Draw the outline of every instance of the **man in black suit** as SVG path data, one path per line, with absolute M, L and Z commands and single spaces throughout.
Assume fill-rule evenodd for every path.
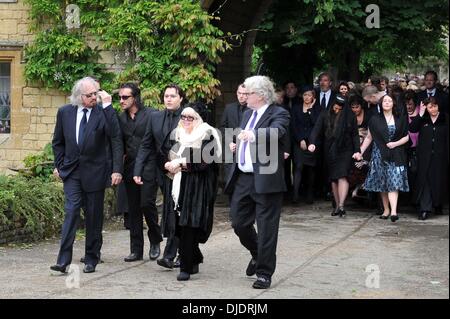
M 176 220 L 178 216 L 174 211 L 174 204 L 171 193 L 172 187 L 172 180 L 164 166 L 170 161 L 169 154 L 172 147 L 175 143 L 171 138 L 171 134 L 179 122 L 182 110 L 181 104 L 184 99 L 184 94 L 181 88 L 175 84 L 169 84 L 163 91 L 163 99 L 165 107 L 164 111 L 153 112 L 147 122 L 145 134 L 142 139 L 141 144 L 136 159 L 133 178 L 136 184 L 142 185 L 146 182 L 143 180 L 144 168 L 150 162 L 157 167 L 157 173 L 163 175 L 163 185 L 162 185 L 164 200 L 161 228 L 163 236 L 168 238 L 166 244 L 162 258 L 157 260 L 158 265 L 171 269 L 175 266 L 174 259 L 176 257 L 178 248 L 178 238 L 175 233 Z
M 319 86 L 320 88 L 318 94 L 315 95 L 319 97 L 316 101 L 315 107 L 319 107 L 322 109 L 329 109 L 329 108 L 334 100 L 336 94 L 332 89 L 332 79 L 330 74 L 326 72 L 324 72 L 319 75 Z
M 52 145 L 55 158 L 55 167 L 54 174 L 58 176 L 63 180 L 65 197 L 65 219 L 63 223 L 60 248 L 56 265 L 50 266 L 51 270 L 62 272 L 66 271 L 72 260 L 73 243 L 74 241 L 81 208 L 85 211 L 86 227 L 85 264 L 83 271 L 87 273 L 94 272 L 99 261 L 102 242 L 101 235 L 103 223 L 103 213 L 104 193 L 111 175 L 110 185 L 118 185 L 122 179 L 122 169 L 123 145 L 117 117 L 109 105 L 97 106 L 97 95 L 101 95 L 103 101 L 110 99 L 110 95 L 103 91 L 99 91 L 99 85 L 94 79 L 87 77 L 76 82 L 72 90 L 71 103 L 62 107 L 58 110 Z M 109 166 L 110 160 L 108 156 L 112 156 L 112 174 Z M 111 146 L 111 155 L 108 155 L 107 148 L 109 142 Z
M 314 108 L 319 110 L 328 109 L 332 106 L 333 101 L 335 100 L 336 94 L 332 89 L 332 77 L 328 72 L 324 72 L 319 75 L 319 90 L 316 94 L 316 102 Z M 325 199 L 328 200 L 332 199 L 331 190 L 328 181 L 328 169 L 324 159 L 323 149 L 320 149 L 317 154 L 318 159 L 318 163 L 315 168 L 316 182 L 317 183 L 315 186 L 317 192 L 324 195 Z
M 417 97 L 418 99 L 418 104 L 419 104 L 429 97 L 435 97 L 438 103 L 440 111 L 449 114 L 449 95 L 444 92 L 438 89 L 436 85 L 438 78 L 437 73 L 431 70 L 426 72 L 424 76 L 425 84 L 426 89 L 418 93 Z
M 238 87 L 236 94 L 237 96 L 237 101 L 226 105 L 224 112 L 222 115 L 220 130 L 223 138 L 222 145 L 224 145 L 225 139 L 225 133 L 226 129 L 234 129 L 239 128 L 242 118 L 242 114 L 248 109 L 246 104 L 247 98 L 247 92 L 242 82 Z M 224 170 L 225 174 L 224 179 L 226 182 L 232 164 L 226 163 L 224 165 Z M 236 143 L 235 135 L 233 135 L 233 143 Z
M 244 84 L 248 94 L 247 105 L 251 109 L 244 113 L 241 125 L 242 131 L 238 136 L 238 145 L 230 145 L 231 152 L 237 152 L 238 163 L 233 164 L 225 189 L 231 195 L 230 214 L 233 228 L 243 246 L 249 250 L 252 257 L 246 271 L 247 276 L 257 275 L 257 279 L 252 286 L 258 289 L 270 288 L 271 278 L 276 268 L 276 250 L 278 235 L 279 222 L 283 198 L 283 194 L 286 190 L 284 175 L 284 138 L 288 131 L 290 116 L 286 110 L 273 104 L 275 97 L 274 87 L 270 79 L 264 76 L 254 76 L 246 79 Z M 257 223 L 258 234 L 254 227 L 255 219 Z
M 123 136 L 125 150 L 124 175 L 128 200 L 128 206 L 130 233 L 130 255 L 124 258 L 124 262 L 133 262 L 143 259 L 144 240 L 143 231 L 143 217 L 145 218 L 148 229 L 148 236 L 150 244 L 150 249 L 149 254 L 150 260 L 156 260 L 160 254 L 160 243 L 162 239 L 160 227 L 158 223 L 158 214 L 156 206 L 157 186 L 156 166 L 154 161 L 149 161 L 145 162 L 142 170 L 142 185 L 137 185 L 133 179 L 135 162 L 141 142 L 146 130 L 147 123 L 154 110 L 143 106 L 140 100 L 140 89 L 133 83 L 125 83 L 120 86 L 119 93 L 120 105 L 123 111 L 118 118 Z

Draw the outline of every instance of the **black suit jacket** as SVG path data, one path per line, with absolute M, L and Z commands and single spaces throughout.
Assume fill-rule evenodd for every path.
M 269 193 L 286 192 L 286 186 L 284 176 L 284 159 L 283 154 L 286 148 L 284 144 L 286 141 L 286 137 L 289 133 L 289 128 L 290 114 L 281 107 L 272 104 L 267 109 L 254 128 L 256 137 L 255 143 L 250 143 L 250 147 L 256 147 L 256 161 L 253 165 L 254 175 L 254 181 L 256 193 L 262 194 Z M 259 140 L 260 133 L 266 136 L 266 151 L 269 152 L 270 148 L 270 142 L 274 143 L 278 143 L 278 149 L 277 154 L 271 154 L 276 162 L 274 163 L 272 159 L 266 163 L 262 163 L 258 151 L 257 144 L 264 142 Z M 225 188 L 225 192 L 231 194 L 234 189 L 234 185 L 239 171 L 237 162 L 232 167 Z M 252 114 L 252 110 L 247 110 L 243 116 L 240 127 L 244 129 Z M 263 174 L 262 169 L 275 165 L 275 172 L 271 174 Z M 270 138 L 270 128 L 278 129 L 278 135 L 276 140 Z M 237 152 L 239 149 L 239 145 L 237 145 Z
M 144 137 L 149 119 L 156 110 L 147 107 L 143 107 L 136 113 L 134 121 L 129 117 L 128 112 L 122 112 L 119 117 L 119 121 L 122 133 L 125 151 L 124 170 L 124 177 L 128 183 L 132 181 L 134 174 L 134 168 L 140 145 L 143 137 Z M 155 170 L 155 162 L 149 161 L 143 164 L 142 178 L 148 181 L 156 179 Z
M 449 112 L 449 95 L 444 92 L 437 89 L 436 89 L 434 97 L 435 97 L 438 103 L 440 111 L 448 114 Z M 428 98 L 427 90 L 422 90 L 424 91 L 419 92 L 417 96 L 417 104 L 419 104 L 427 98 Z
M 319 109 L 319 111 L 323 108 L 321 107 L 320 94 L 320 90 L 317 90 L 316 93 L 316 101 L 314 105 L 314 107 Z M 326 109 L 328 109 L 333 106 L 332 105 L 332 104 L 336 96 L 336 92 L 332 91 L 330 97 L 326 106 Z
M 62 180 L 65 181 L 75 169 L 79 168 L 82 189 L 87 192 L 93 192 L 101 190 L 108 186 L 109 179 L 112 172 L 122 173 L 123 169 L 122 156 L 123 158 L 123 145 L 117 117 L 112 109 L 104 110 L 98 106 L 93 107 L 86 127 L 84 142 L 81 149 L 77 143 L 76 133 L 77 106 L 69 104 L 62 107 L 58 110 L 52 145 L 55 158 L 55 165 Z M 108 155 L 107 147 L 111 147 L 111 155 Z M 112 168 L 107 164 L 111 162 L 109 156 L 112 157 Z
M 167 115 L 166 117 L 167 110 L 154 112 L 149 116 L 146 127 L 145 133 L 142 139 L 136 159 L 134 170 L 134 176 L 142 176 L 145 165 L 157 165 L 155 166 L 165 172 L 164 164 L 169 160 L 168 156 L 170 149 L 167 142 L 170 138 L 171 133 L 176 127 L 180 119 L 182 108 L 181 106 L 174 114 L 171 127 L 167 129 L 168 122 L 166 123 Z
M 235 102 L 227 105 L 226 106 L 224 111 L 222 115 L 221 122 L 220 130 L 222 134 L 222 135 L 224 139 L 225 128 L 232 128 L 234 129 L 240 127 L 240 125 L 242 118 L 243 113 L 247 110 L 247 107 L 245 106 L 244 112 L 241 112 L 241 106 L 239 102 Z M 235 138 L 233 140 L 235 143 Z

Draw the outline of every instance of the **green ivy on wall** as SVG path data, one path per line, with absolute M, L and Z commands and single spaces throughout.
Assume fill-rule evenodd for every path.
M 35 81 L 46 87 L 69 91 L 75 80 L 88 75 L 94 75 L 102 81 L 102 88 L 117 88 L 120 83 L 127 81 L 139 82 L 144 103 L 153 106 L 160 104 L 159 96 L 163 87 L 172 82 L 178 83 L 186 92 L 188 100 L 194 101 L 200 99 L 210 102 L 220 94 L 219 87 L 220 83 L 214 76 L 214 68 L 221 60 L 220 55 L 230 48 L 222 32 L 211 23 L 214 18 L 200 7 L 200 1 L 190 0 L 162 0 L 158 1 L 140 0 L 90 0 L 70 1 L 80 8 L 80 28 L 68 30 L 65 24 L 65 9 L 69 2 L 56 0 L 27 0 L 30 6 L 31 27 L 36 34 L 35 41 L 26 48 L 27 61 L 25 69 L 25 77 L 30 81 Z M 93 42 L 124 57 L 122 64 L 124 70 L 116 74 L 107 73 L 103 65 L 99 63 L 99 47 L 92 47 Z

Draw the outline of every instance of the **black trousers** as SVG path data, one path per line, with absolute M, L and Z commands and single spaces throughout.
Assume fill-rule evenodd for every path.
M 180 264 L 180 270 L 183 272 L 192 273 L 194 264 L 195 265 L 203 262 L 203 256 L 199 247 L 199 229 L 186 226 L 176 226 L 180 229 L 176 230 L 179 235 L 180 240 L 179 242 Z
M 80 217 L 80 209 L 83 208 L 85 215 L 86 228 L 85 251 L 85 264 L 98 265 L 102 243 L 103 212 L 104 204 L 104 189 L 96 192 L 86 192 L 82 188 L 78 170 L 75 170 L 64 182 L 65 206 L 65 217 L 62 228 L 60 248 L 57 260 L 57 264 L 66 266 L 72 262 L 73 246 Z
M 143 219 L 144 217 L 148 228 L 147 235 L 151 244 L 156 244 L 162 242 L 161 230 L 158 221 L 158 214 L 156 206 L 157 184 L 154 182 L 144 181 L 144 185 L 140 186 L 132 182 L 127 182 L 126 186 L 128 201 L 129 216 L 130 236 L 130 251 L 139 255 L 143 255 L 144 244 L 143 227 Z
M 426 178 L 425 185 L 423 185 L 422 191 L 420 195 L 419 204 L 420 211 L 423 212 L 423 211 L 430 212 L 432 211 L 433 205 L 431 190 L 430 184 L 428 180 Z
M 294 188 L 293 199 L 298 200 L 299 192 L 302 180 L 303 175 L 306 175 L 308 177 L 306 182 L 305 183 L 307 190 L 307 200 L 312 200 L 313 198 L 314 189 L 315 175 L 315 167 L 305 165 L 301 164 L 296 164 L 295 166 L 294 177 Z
M 230 208 L 230 214 L 232 226 L 242 245 L 248 249 L 253 258 L 257 261 L 256 268 L 256 274 L 265 276 L 270 278 L 274 273 L 276 266 L 276 251 L 280 216 L 283 199 L 283 193 L 256 194 L 255 190 L 253 174 L 249 174 L 239 173 L 232 196 Z M 257 225 L 258 233 L 256 231 L 254 226 L 255 220 Z

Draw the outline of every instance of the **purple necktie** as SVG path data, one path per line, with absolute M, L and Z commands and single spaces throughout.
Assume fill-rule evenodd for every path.
M 249 141 L 245 141 L 241 150 L 240 159 L 241 166 L 242 165 L 244 165 L 245 161 L 245 153 L 248 142 Z M 253 116 L 248 129 L 250 129 L 250 130 L 254 128 L 255 123 L 257 116 L 257 111 L 253 111 Z

